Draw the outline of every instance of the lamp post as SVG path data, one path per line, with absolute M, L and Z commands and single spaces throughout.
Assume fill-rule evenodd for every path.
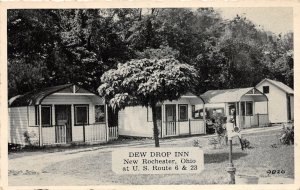
M 235 184 L 235 173 L 236 169 L 233 164 L 232 157 L 232 137 L 227 138 L 229 139 L 229 145 L 230 149 L 229 150 L 229 162 L 227 167 L 226 170 L 229 174 L 229 184 Z
M 232 137 L 235 136 L 231 133 L 234 133 L 234 126 L 236 126 L 236 111 L 234 107 L 232 110 L 231 108 L 231 115 L 234 117 L 231 120 L 232 125 L 230 125 L 232 129 L 228 129 L 227 132 L 227 134 L 229 142 L 229 159 L 228 168 L 227 166 L 226 170 L 229 174 L 229 184 L 235 184 L 235 173 L 236 169 L 233 164 L 232 157 Z

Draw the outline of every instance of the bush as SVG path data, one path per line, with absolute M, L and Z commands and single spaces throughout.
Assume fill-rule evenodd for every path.
M 279 139 L 282 144 L 288 145 L 292 144 L 293 146 L 294 142 L 294 124 L 290 122 L 291 123 L 284 124 L 283 127 L 281 137 Z
M 25 142 L 29 147 L 38 146 L 38 142 L 39 143 L 37 139 L 37 135 L 36 133 L 32 131 L 32 132 L 25 131 L 23 135 L 24 135 L 25 139 Z

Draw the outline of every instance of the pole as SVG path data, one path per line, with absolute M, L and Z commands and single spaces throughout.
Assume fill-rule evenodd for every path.
M 232 137 L 230 137 L 229 140 L 229 148 L 230 146 L 229 153 L 229 159 L 228 168 L 227 166 L 226 170 L 229 174 L 229 184 L 235 184 L 235 173 L 236 169 L 233 164 L 232 157 Z
M 42 107 L 40 103 L 38 107 L 39 111 L 39 117 L 38 115 L 39 119 L 39 145 L 40 147 L 43 146 L 43 141 L 42 136 L 43 138 L 42 133 L 43 133 L 42 128 L 42 112 L 41 114 L 42 110 Z
M 104 106 L 105 104 L 105 124 L 106 128 L 105 126 L 106 132 L 105 136 L 106 138 L 106 142 L 110 141 L 109 140 L 109 125 L 108 127 L 109 123 L 108 116 L 109 118 L 108 109 L 108 104 L 105 103 Z
M 188 119 L 189 123 L 189 135 L 191 135 L 191 121 L 192 120 Z
M 83 129 L 83 142 L 87 141 L 86 140 L 85 127 L 85 123 L 83 121 L 83 127 L 82 125 Z

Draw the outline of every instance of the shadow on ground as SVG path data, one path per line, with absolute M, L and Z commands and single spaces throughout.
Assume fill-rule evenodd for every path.
M 214 153 L 210 154 L 204 154 L 204 162 L 205 164 L 216 163 L 221 163 L 227 161 L 228 161 L 229 157 L 228 153 Z M 247 156 L 247 153 L 239 152 L 235 153 L 232 154 L 232 159 L 235 160 L 236 160 L 242 157 Z

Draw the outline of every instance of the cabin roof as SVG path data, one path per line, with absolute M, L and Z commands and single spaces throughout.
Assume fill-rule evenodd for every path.
M 205 103 L 202 97 L 196 95 L 190 92 L 187 92 L 187 93 L 181 96 L 180 98 L 187 98 L 191 100 L 191 101 L 195 103 L 196 102 L 192 100 L 201 100 L 202 103 Z
M 251 87 L 247 88 L 238 88 L 234 89 L 214 90 L 210 90 L 206 92 L 200 96 L 205 102 L 206 103 L 214 103 L 233 102 L 237 102 L 241 100 L 241 98 L 245 95 L 260 95 L 264 97 L 262 98 L 260 98 L 259 101 L 267 101 L 267 97 L 255 88 L 254 87 Z
M 286 93 L 293 94 L 294 94 L 294 90 L 285 84 L 281 82 L 275 80 L 271 80 L 271 79 L 266 78 L 264 79 L 259 83 L 256 85 L 256 87 L 260 85 L 265 81 L 267 81 L 272 84 L 279 88 L 280 89 L 286 92 Z
M 28 106 L 39 105 L 42 101 L 44 99 L 48 96 L 55 93 L 71 87 L 75 84 L 63 84 L 65 85 L 61 85 L 49 87 L 34 91 L 29 92 L 23 95 L 18 95 L 16 96 L 11 98 L 8 103 L 10 107 L 15 107 Z M 76 84 L 75 86 L 79 89 L 79 88 Z

